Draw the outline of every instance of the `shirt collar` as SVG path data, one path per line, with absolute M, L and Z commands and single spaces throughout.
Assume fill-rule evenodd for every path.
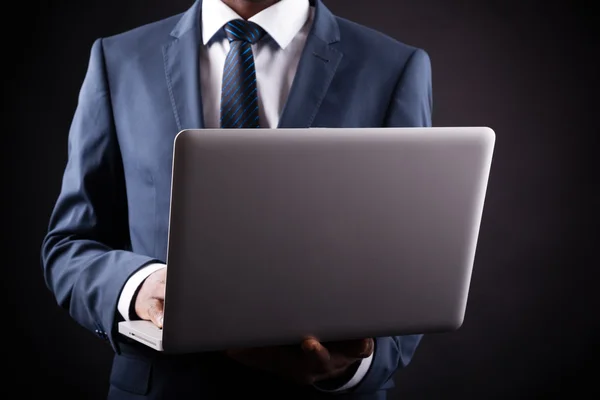
M 266 31 L 269 36 L 284 50 L 306 23 L 310 16 L 310 5 L 309 0 L 281 0 L 271 6 L 250 18 L 249 21 L 253 22 L 257 24 Z M 223 27 L 228 22 L 234 19 L 242 19 L 239 15 L 220 0 L 203 0 L 202 11 L 202 32 L 203 44 L 206 45 Z

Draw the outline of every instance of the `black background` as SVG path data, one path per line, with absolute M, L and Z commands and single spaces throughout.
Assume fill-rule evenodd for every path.
M 324 0 L 334 13 L 374 28 L 427 51 L 433 63 L 434 126 L 487 125 L 496 130 L 497 140 L 465 323 L 456 333 L 425 337 L 409 368 L 398 373 L 392 399 L 424 399 L 559 398 L 584 388 L 597 392 L 598 365 L 598 305 L 594 275 L 598 262 L 591 252 L 597 241 L 598 176 L 593 170 L 597 139 L 598 35 L 592 1 L 545 1 L 374 0 L 368 1 Z M 2 137 L 4 184 L 1 196 L 10 203 L 3 207 L 3 296 L 2 328 L 4 361 L 9 370 L 4 388 L 65 398 L 102 399 L 106 395 L 112 348 L 72 321 L 66 312 L 59 309 L 43 282 L 38 253 L 57 194 L 66 159 L 68 131 L 94 39 L 118 33 L 187 10 L 193 0 L 123 0 L 49 1 L 36 0 L 3 7 L 3 128 Z

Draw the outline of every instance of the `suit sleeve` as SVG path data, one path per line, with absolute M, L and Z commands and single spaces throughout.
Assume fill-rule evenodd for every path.
M 80 324 L 111 343 L 115 351 L 119 351 L 114 339 L 117 316 L 117 304 L 121 290 L 130 276 L 143 266 L 156 260 L 130 251 L 126 193 L 123 165 L 113 119 L 102 41 L 98 39 L 93 44 L 87 72 L 79 94 L 79 99 L 68 137 L 68 157 L 59 194 L 51 216 L 47 233 L 42 243 L 41 260 L 45 281 L 60 306 L 68 311 L 72 318 Z
M 406 63 L 395 90 L 395 93 L 389 106 L 384 126 L 391 127 L 432 127 L 432 79 L 430 58 L 424 50 L 416 49 Z M 381 337 L 375 339 L 375 348 L 373 360 L 369 370 L 363 379 L 352 391 L 362 393 L 371 393 L 389 387 L 390 381 L 396 371 L 409 365 L 423 335 L 405 335 L 407 336 Z

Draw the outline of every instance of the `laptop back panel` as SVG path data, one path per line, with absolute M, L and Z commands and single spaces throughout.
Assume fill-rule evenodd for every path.
M 460 327 L 464 317 L 495 137 L 489 128 L 367 128 L 363 129 L 190 130 L 179 133 L 175 142 L 168 252 L 168 264 L 163 347 L 168 352 L 216 350 L 233 347 L 297 343 L 308 333 L 324 341 L 366 337 L 451 331 Z

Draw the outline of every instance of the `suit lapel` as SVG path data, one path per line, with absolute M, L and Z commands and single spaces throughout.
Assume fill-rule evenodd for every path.
M 320 0 L 314 0 L 315 18 L 299 63 L 296 75 L 287 101 L 282 112 L 278 126 L 280 128 L 310 127 L 318 112 L 319 107 L 327 93 L 343 54 L 332 45 L 340 41 L 339 29 L 336 19 Z M 199 48 L 201 41 L 201 12 L 202 0 L 196 0 L 192 7 L 186 12 L 171 33 L 172 40 L 163 47 L 165 75 L 175 119 L 179 130 L 204 127 L 200 81 Z
M 332 13 L 324 6 L 320 0 L 315 0 L 315 18 L 299 63 L 295 78 L 287 101 L 282 113 L 278 126 L 280 128 L 299 128 L 310 127 L 318 112 L 321 103 L 327 93 L 343 54 L 332 45 L 340 40 L 338 23 Z
M 178 130 L 197 128 L 203 128 L 204 124 L 203 118 L 201 92 L 200 84 L 199 49 L 201 38 L 200 22 L 201 18 L 201 0 L 198 0 L 182 17 L 180 21 L 171 33 L 172 40 L 163 47 L 163 53 L 166 78 L 171 102 Z

